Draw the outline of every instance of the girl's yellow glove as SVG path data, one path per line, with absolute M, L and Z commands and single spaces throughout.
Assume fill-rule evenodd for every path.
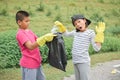
M 95 28 L 97 35 L 96 33 L 95 42 L 98 42 L 103 43 L 104 41 L 104 35 L 105 27 L 105 23 L 103 22 L 98 22 L 98 26 L 96 26 L 96 30 Z
M 64 25 L 60 22 L 59 21 L 55 21 L 54 25 L 55 23 L 55 26 L 59 27 L 58 28 L 60 33 L 61 32 L 62 33 L 66 31 L 66 29 Z
M 42 46 L 47 42 L 49 42 L 53 40 L 54 36 L 56 36 L 56 35 L 52 33 L 49 33 L 37 39 L 37 43 L 41 46 Z

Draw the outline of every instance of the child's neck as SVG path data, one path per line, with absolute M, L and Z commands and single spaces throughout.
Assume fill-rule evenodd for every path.
M 25 28 L 18 28 L 26 31 L 30 31 L 29 30 L 28 28 L 24 29 Z
M 79 32 L 84 32 L 88 29 L 86 27 L 84 30 L 80 30 Z

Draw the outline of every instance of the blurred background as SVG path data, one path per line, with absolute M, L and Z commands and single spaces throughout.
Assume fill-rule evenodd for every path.
M 103 43 L 101 51 L 98 53 L 107 53 L 111 52 L 114 53 L 120 53 L 120 0 L 0 0 L 0 71 L 0 80 L 21 80 L 20 72 L 19 67 L 19 60 L 21 56 L 15 37 L 16 33 L 18 29 L 18 25 L 16 23 L 15 19 L 15 15 L 18 10 L 24 10 L 29 12 L 30 14 L 30 20 L 31 20 L 29 28 L 33 30 L 33 32 L 40 36 L 50 32 L 56 20 L 60 21 L 66 26 L 69 31 L 73 30 L 74 28 L 71 22 L 71 16 L 75 14 L 83 14 L 84 16 L 92 21 L 91 25 L 88 27 L 94 30 L 96 25 L 98 24 L 96 23 L 103 20 L 106 24 L 105 38 L 105 42 Z M 45 68 L 45 72 L 47 75 L 47 80 L 61 80 L 61 77 L 66 76 L 73 73 L 71 57 L 72 38 L 64 38 L 65 41 L 66 53 L 69 65 L 68 64 L 69 71 L 66 73 L 60 72 L 60 71 L 53 68 L 48 64 L 47 63 L 48 48 L 46 46 L 40 47 L 41 52 L 43 59 L 43 64 Z M 91 46 L 90 47 L 90 55 L 94 55 L 95 53 Z M 53 76 L 54 74 L 56 77 L 55 79 Z M 11 73 L 14 76 L 10 76 Z M 15 74 L 18 77 L 14 77 Z M 116 59 L 120 59 L 120 58 L 116 58 Z M 119 55 L 117 54 L 117 55 L 115 57 Z M 52 74 L 50 75 L 47 74 Z

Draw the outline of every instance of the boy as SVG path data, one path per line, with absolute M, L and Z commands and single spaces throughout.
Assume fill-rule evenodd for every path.
M 63 25 L 63 24 L 58 21 L 55 22 L 55 24 L 58 28 L 60 32 L 61 32 L 66 36 L 72 36 L 74 37 L 72 51 L 73 65 L 74 63 L 75 76 L 76 80 L 89 80 L 89 76 L 90 64 L 90 58 L 88 50 L 89 48 L 90 43 L 91 43 L 95 51 L 99 51 L 101 48 L 101 43 L 103 43 L 104 39 L 104 33 L 103 33 L 105 29 L 105 23 L 101 22 L 99 24 L 97 28 L 96 26 L 96 30 L 97 34 L 95 37 L 95 32 L 93 30 L 89 29 L 88 28 L 89 24 L 90 26 L 91 21 L 83 16 L 84 15 L 79 14 L 78 15 L 74 15 L 71 17 L 73 26 L 75 26 L 75 30 L 71 31 L 72 32 L 68 32 L 66 29 Z
M 30 30 L 28 28 L 30 22 L 29 13 L 25 11 L 18 11 L 16 14 L 16 23 L 17 23 L 19 27 L 18 31 L 16 35 L 16 39 L 20 48 L 22 55 L 21 59 L 20 60 L 20 64 L 22 72 L 22 80 L 45 80 L 45 77 L 43 71 L 42 72 L 42 67 L 41 62 L 42 60 L 38 46 L 40 46 L 44 45 L 46 41 L 48 41 L 46 42 L 52 41 L 52 40 L 55 35 L 54 35 L 51 33 L 45 35 L 39 38 Z

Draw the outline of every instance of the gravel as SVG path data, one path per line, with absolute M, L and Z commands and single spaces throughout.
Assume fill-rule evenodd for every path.
M 91 76 L 90 80 L 120 80 L 120 73 L 119 72 L 113 73 L 115 74 L 111 73 L 113 69 L 114 70 L 115 69 L 120 70 L 120 67 L 116 68 L 112 66 L 120 64 L 120 60 L 114 60 L 112 61 L 103 63 L 99 63 L 95 65 L 95 66 L 91 68 L 90 72 L 90 76 Z M 74 74 L 68 77 L 64 77 L 64 79 L 62 80 L 75 80 Z

